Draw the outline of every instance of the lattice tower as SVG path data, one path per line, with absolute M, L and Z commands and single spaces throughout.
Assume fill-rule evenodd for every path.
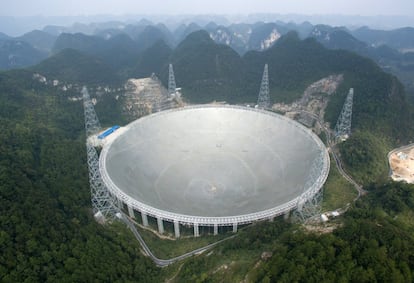
M 260 108 L 265 109 L 270 108 L 270 99 L 269 88 L 268 69 L 268 65 L 266 64 L 265 63 L 260 90 L 257 104 L 259 109 Z
M 304 196 L 302 200 L 299 200 L 298 209 L 294 212 L 294 216 L 296 216 L 301 222 L 305 222 L 315 220 L 319 220 L 322 210 L 321 205 L 323 198 L 323 190 L 319 189 L 312 197 Z M 311 166 L 309 175 L 304 187 L 305 190 L 311 187 L 320 188 L 322 180 L 321 179 L 320 172 L 324 171 L 324 157 L 325 155 L 323 151 L 321 151 L 319 157 L 313 162 Z
M 334 130 L 335 136 L 335 137 L 343 140 L 347 139 L 350 136 L 351 132 L 352 112 L 353 100 L 354 90 L 355 89 L 351 88 L 347 96 L 340 115 Z
M 85 126 L 86 134 L 87 138 L 93 135 L 98 133 L 101 129 L 101 127 L 92 102 L 89 95 L 88 91 L 86 87 L 83 87 L 81 92 L 83 96 L 84 113 L 85 119 Z
M 83 86 L 82 92 L 84 104 L 86 139 L 87 158 L 89 174 L 89 181 L 90 185 L 92 206 L 95 217 L 100 221 L 105 221 L 105 219 L 110 219 L 114 218 L 118 210 L 114 203 L 113 197 L 109 193 L 103 182 L 99 169 L 99 160 L 98 153 L 89 139 L 100 131 L 100 124 L 88 92 L 87 88 Z
M 168 94 L 170 95 L 175 93 L 176 91 L 176 85 L 174 73 L 173 69 L 173 65 L 171 64 L 169 64 L 169 70 L 168 87 Z

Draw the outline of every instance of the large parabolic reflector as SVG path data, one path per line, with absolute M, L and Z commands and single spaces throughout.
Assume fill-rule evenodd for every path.
M 329 171 L 329 159 L 326 148 L 317 136 L 308 129 L 292 120 L 277 114 L 252 108 L 231 106 L 203 105 L 165 111 L 141 118 L 126 126 L 126 130 L 104 146 L 100 158 L 100 169 L 104 182 L 112 194 L 134 209 L 165 220 L 191 224 L 210 225 L 230 225 L 234 223 L 247 223 L 276 216 L 296 208 L 319 191 L 326 179 Z

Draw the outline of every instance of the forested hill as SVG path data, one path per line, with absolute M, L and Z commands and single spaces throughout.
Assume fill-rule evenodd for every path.
M 0 240 L 0 282 L 158 282 L 159 270 L 146 258 L 141 255 L 138 244 L 124 227 L 104 227 L 96 223 L 92 216 L 91 210 L 84 138 L 82 102 L 70 102 L 66 94 L 32 79 L 33 72 L 23 71 L 0 73 Z
M 119 85 L 123 82 L 113 67 L 107 64 L 100 59 L 91 55 L 85 54 L 73 49 L 65 49 L 55 55 L 30 68 L 33 72 L 37 72 L 51 79 L 55 79 L 69 83 L 95 85 Z
M 149 48 L 143 51 L 138 58 L 137 63 L 134 67 L 130 72 L 131 76 L 140 78 L 143 77 L 150 77 L 152 73 L 159 74 L 163 72 L 166 64 L 168 62 L 172 52 L 172 50 L 164 41 L 160 40 L 153 45 Z
M 241 91 L 242 93 L 244 68 L 243 62 L 239 55 L 232 49 L 226 45 L 216 44 L 210 37 L 206 31 L 196 31 L 187 36 L 175 49 L 169 59 L 174 66 L 175 75 L 178 86 L 183 87 L 189 100 L 195 102 L 208 102 L 215 100 L 242 101 L 238 98 Z M 162 78 L 169 77 L 163 74 Z M 167 73 L 165 68 L 164 74 Z

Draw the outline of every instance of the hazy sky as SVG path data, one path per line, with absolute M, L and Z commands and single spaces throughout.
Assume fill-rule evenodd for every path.
M 336 14 L 369 16 L 380 15 L 403 15 L 414 16 L 414 0 L 201 0 L 203 1 L 194 0 L 73 0 L 0 0 L 0 15 L 5 16 L 31 16 L 35 15 L 52 16 L 64 16 L 110 14 L 120 15 L 128 14 L 238 14 L 261 13 L 259 12 L 285 14 L 289 13 L 302 14 Z

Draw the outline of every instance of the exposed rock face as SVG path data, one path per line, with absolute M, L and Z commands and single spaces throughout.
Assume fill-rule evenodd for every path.
M 267 38 L 264 39 L 261 43 L 261 50 L 265 50 L 272 46 L 281 36 L 281 34 L 276 30 L 278 29 L 273 29 L 272 31 Z
M 308 127 L 313 127 L 316 133 L 320 132 L 319 126 L 315 122 L 315 116 L 319 117 L 319 121 L 323 121 L 324 114 L 330 97 L 337 89 L 340 84 L 343 80 L 343 74 L 334 74 L 315 82 L 308 86 L 299 100 L 290 104 L 278 103 L 273 105 L 272 108 L 277 111 L 284 113 L 287 116 L 298 121 Z
M 125 103 L 123 108 L 125 113 L 131 117 L 136 118 L 156 112 L 175 107 L 175 101 L 168 97 L 168 91 L 162 84 L 157 77 L 154 76 L 149 78 L 135 79 L 129 79 L 125 85 Z

